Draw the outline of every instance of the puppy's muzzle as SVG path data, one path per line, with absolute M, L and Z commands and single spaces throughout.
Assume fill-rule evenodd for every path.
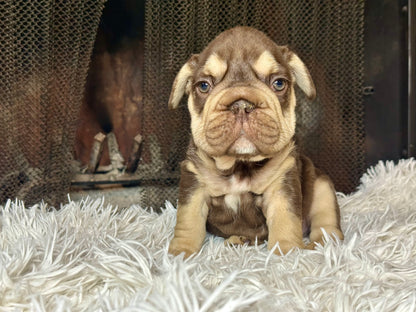
M 248 114 L 254 111 L 256 105 L 251 102 L 246 100 L 241 99 L 232 103 L 229 108 L 234 114 L 243 115 Z

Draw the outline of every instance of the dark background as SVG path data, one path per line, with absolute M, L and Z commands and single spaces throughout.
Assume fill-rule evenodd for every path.
M 365 0 L 365 25 L 364 64 L 364 87 L 373 87 L 375 93 L 364 96 L 366 136 L 366 159 L 368 165 L 373 165 L 379 160 L 395 160 L 408 157 L 407 139 L 408 115 L 407 99 L 408 91 L 408 62 L 407 47 L 408 23 L 407 0 Z M 411 116 L 414 121 L 416 116 Z

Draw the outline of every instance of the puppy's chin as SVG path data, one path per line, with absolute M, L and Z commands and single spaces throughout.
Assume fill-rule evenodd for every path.
M 227 154 L 228 154 L 237 158 L 245 158 L 254 156 L 258 155 L 259 152 L 256 146 L 249 139 L 244 136 L 240 136 L 231 146 L 228 150 Z

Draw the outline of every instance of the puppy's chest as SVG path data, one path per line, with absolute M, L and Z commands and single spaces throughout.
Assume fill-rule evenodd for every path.
M 272 184 L 274 188 L 278 188 L 282 183 L 285 171 L 282 171 L 267 167 L 266 161 L 261 163 L 237 163 L 233 169 L 233 172 L 227 175 L 223 175 L 220 173 L 207 170 L 202 172 L 201 178 L 208 196 L 213 200 L 211 205 L 217 207 L 221 206 L 229 212 L 233 212 L 241 215 L 241 208 L 248 209 L 254 207 L 261 208 L 263 203 L 263 194 Z
M 210 218 L 211 220 L 214 215 L 218 217 L 223 221 L 219 223 L 235 222 L 236 218 L 241 218 L 247 220 L 255 219 L 257 214 L 262 214 L 262 196 L 254 194 L 249 192 L 234 194 L 227 194 L 220 196 L 214 197 L 210 197 L 210 200 L 208 202 Z
M 224 181 L 222 189 L 224 195 L 215 196 L 211 196 L 210 207 L 216 210 L 226 210 L 228 213 L 241 214 L 248 210 L 256 207 L 260 208 L 262 204 L 262 195 L 252 192 L 252 180 L 248 178 L 239 179 L 235 176 L 231 176 L 227 181 Z
M 229 202 L 234 198 L 238 197 L 239 194 L 251 192 L 256 193 L 254 185 L 258 184 L 253 174 L 248 175 L 244 172 L 238 171 L 228 175 L 222 175 L 217 172 L 213 172 L 208 170 L 204 170 L 201 175 L 202 181 L 205 186 L 209 196 L 213 197 L 217 197 L 225 195 L 231 195 L 227 197 L 227 201 Z

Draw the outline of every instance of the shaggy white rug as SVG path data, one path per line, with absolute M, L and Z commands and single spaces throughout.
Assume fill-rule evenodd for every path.
M 356 193 L 347 196 L 339 193 L 345 242 L 330 240 L 324 248 L 320 246 L 314 251 L 296 250 L 285 256 L 277 256 L 268 251 L 265 245 L 254 246 L 224 247 L 222 239 L 209 236 L 199 254 L 185 261 L 179 256 L 175 258 L 167 254 L 168 243 L 172 235 L 175 222 L 175 209 L 169 202 L 160 215 L 133 205 L 127 209 L 119 209 L 107 205 L 102 201 L 85 200 L 80 202 L 69 201 L 58 211 L 50 211 L 42 204 L 25 209 L 22 202 L 8 202 L 0 211 L 0 311 L 216 311 L 416 311 L 416 160 L 402 160 L 398 164 L 380 163 L 365 174 Z

